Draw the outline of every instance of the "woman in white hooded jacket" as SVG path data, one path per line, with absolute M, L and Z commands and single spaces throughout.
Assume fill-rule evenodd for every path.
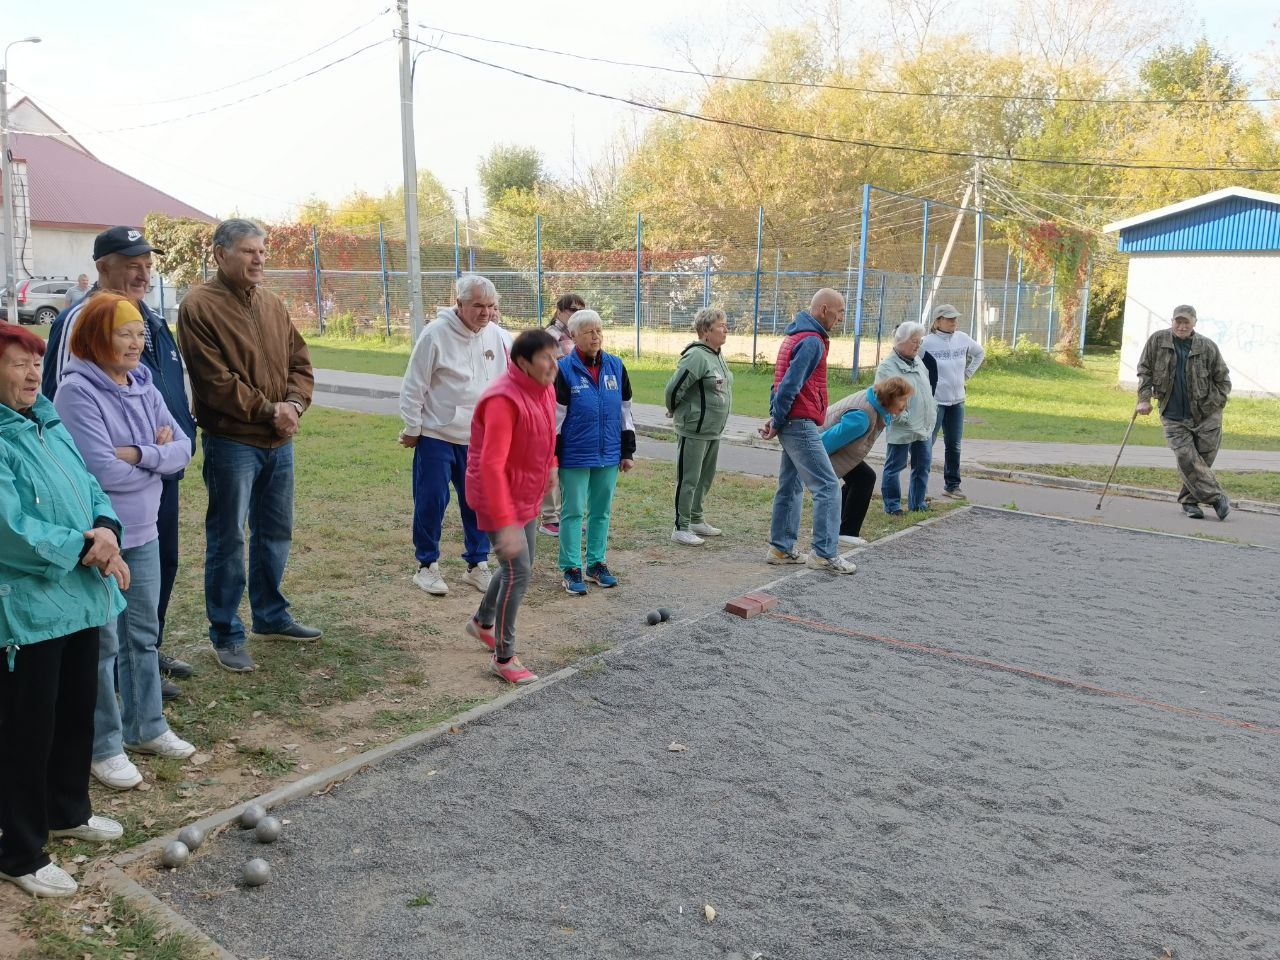
M 953 499 L 964 499 L 961 491 L 960 456 L 967 380 L 974 375 L 984 360 L 985 353 L 981 345 L 965 333 L 957 330 L 958 311 L 951 304 L 939 304 L 932 309 L 930 333 L 923 340 L 922 349 L 936 360 L 938 376 L 935 398 L 937 402 L 937 415 L 930 443 L 934 444 L 940 431 L 944 436 L 944 495 Z

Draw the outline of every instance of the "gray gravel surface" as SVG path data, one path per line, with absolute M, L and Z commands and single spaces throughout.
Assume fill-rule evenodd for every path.
M 277 812 L 290 820 L 279 843 L 262 848 L 248 831 L 230 830 L 208 843 L 185 869 L 152 878 L 153 889 L 241 958 L 851 958 L 1161 958 L 1280 958 L 1280 736 L 1148 705 L 768 617 L 745 621 L 717 613 L 659 628 L 637 626 L 635 638 L 571 679 L 536 692 L 468 727 Z M 1274 553 L 1254 549 L 975 510 L 861 553 L 857 578 L 798 575 L 777 588 L 779 612 L 838 627 L 933 645 L 1229 718 L 1280 728 L 1280 692 L 1274 652 L 1280 614 Z M 242 864 L 252 855 L 270 860 L 275 879 L 252 891 L 236 885 Z

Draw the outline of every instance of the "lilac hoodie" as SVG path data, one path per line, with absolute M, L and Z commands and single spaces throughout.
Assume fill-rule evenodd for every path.
M 107 494 L 124 528 L 123 548 L 133 548 L 157 538 L 157 519 L 163 477 L 183 471 L 192 458 L 192 445 L 168 411 L 159 390 L 152 384 L 152 372 L 143 364 L 130 372 L 128 385 L 117 385 L 98 365 L 73 357 L 67 364 L 54 403 L 65 429 L 70 433 L 87 466 Z M 135 467 L 116 456 L 115 447 L 136 446 L 142 457 Z M 157 430 L 165 425 L 173 431 L 173 441 L 159 446 L 155 441 Z

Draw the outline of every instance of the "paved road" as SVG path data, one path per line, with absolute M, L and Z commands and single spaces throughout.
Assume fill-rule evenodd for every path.
M 1022 511 L 1171 533 L 1223 537 L 1280 549 L 1280 516 L 1234 512 L 1224 524 L 1213 519 L 1199 522 L 1186 519 L 1175 504 L 1127 497 L 1107 497 L 1102 510 L 1097 512 L 1098 494 L 1017 483 L 967 478 L 963 487 L 973 503 L 994 506 L 1014 505 Z M 374 395 L 318 389 L 314 401 L 321 406 L 394 416 L 398 416 L 398 392 L 387 390 L 386 383 L 393 382 L 398 390 L 399 379 L 322 370 L 317 372 L 318 384 L 336 384 L 378 393 Z M 779 458 L 778 450 L 765 446 L 750 446 L 722 443 L 719 469 L 761 476 L 776 476 Z M 675 460 L 675 443 L 640 437 L 638 455 L 656 459 Z M 929 488 L 935 496 L 941 493 L 941 472 L 934 471 Z M 978 441 L 965 441 L 966 457 Z M 1037 444 L 1041 447 L 1070 447 L 1066 445 Z M 1158 452 L 1167 458 L 1168 452 L 1161 448 Z M 333 374 L 342 374 L 338 380 L 330 379 Z

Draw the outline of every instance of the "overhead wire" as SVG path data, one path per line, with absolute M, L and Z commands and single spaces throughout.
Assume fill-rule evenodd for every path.
M 1008 94 L 957 92 L 915 91 L 796 80 L 788 80 L 742 76 L 595 56 L 499 39 L 420 23 L 418 27 L 440 34 L 518 49 L 602 64 L 733 82 L 907 97 L 947 99 L 969 99 L 1007 101 L 1029 101 L 1110 105 L 1211 105 L 1230 103 L 1276 103 L 1280 98 L 1097 98 L 1026 94 Z
M 993 154 L 915 145 L 889 143 L 778 128 L 729 118 L 711 116 L 660 104 L 653 104 L 627 97 L 593 90 L 481 59 L 420 40 L 411 41 L 468 62 L 588 96 L 619 103 L 647 111 L 767 134 L 841 145 L 933 156 L 940 156 L 1012 163 L 1030 163 L 1050 166 L 1185 172 L 1228 172 L 1240 174 L 1280 173 L 1280 167 L 1250 167 L 1230 165 L 1197 165 L 1178 163 L 1158 164 L 1108 159 L 1096 160 Z

